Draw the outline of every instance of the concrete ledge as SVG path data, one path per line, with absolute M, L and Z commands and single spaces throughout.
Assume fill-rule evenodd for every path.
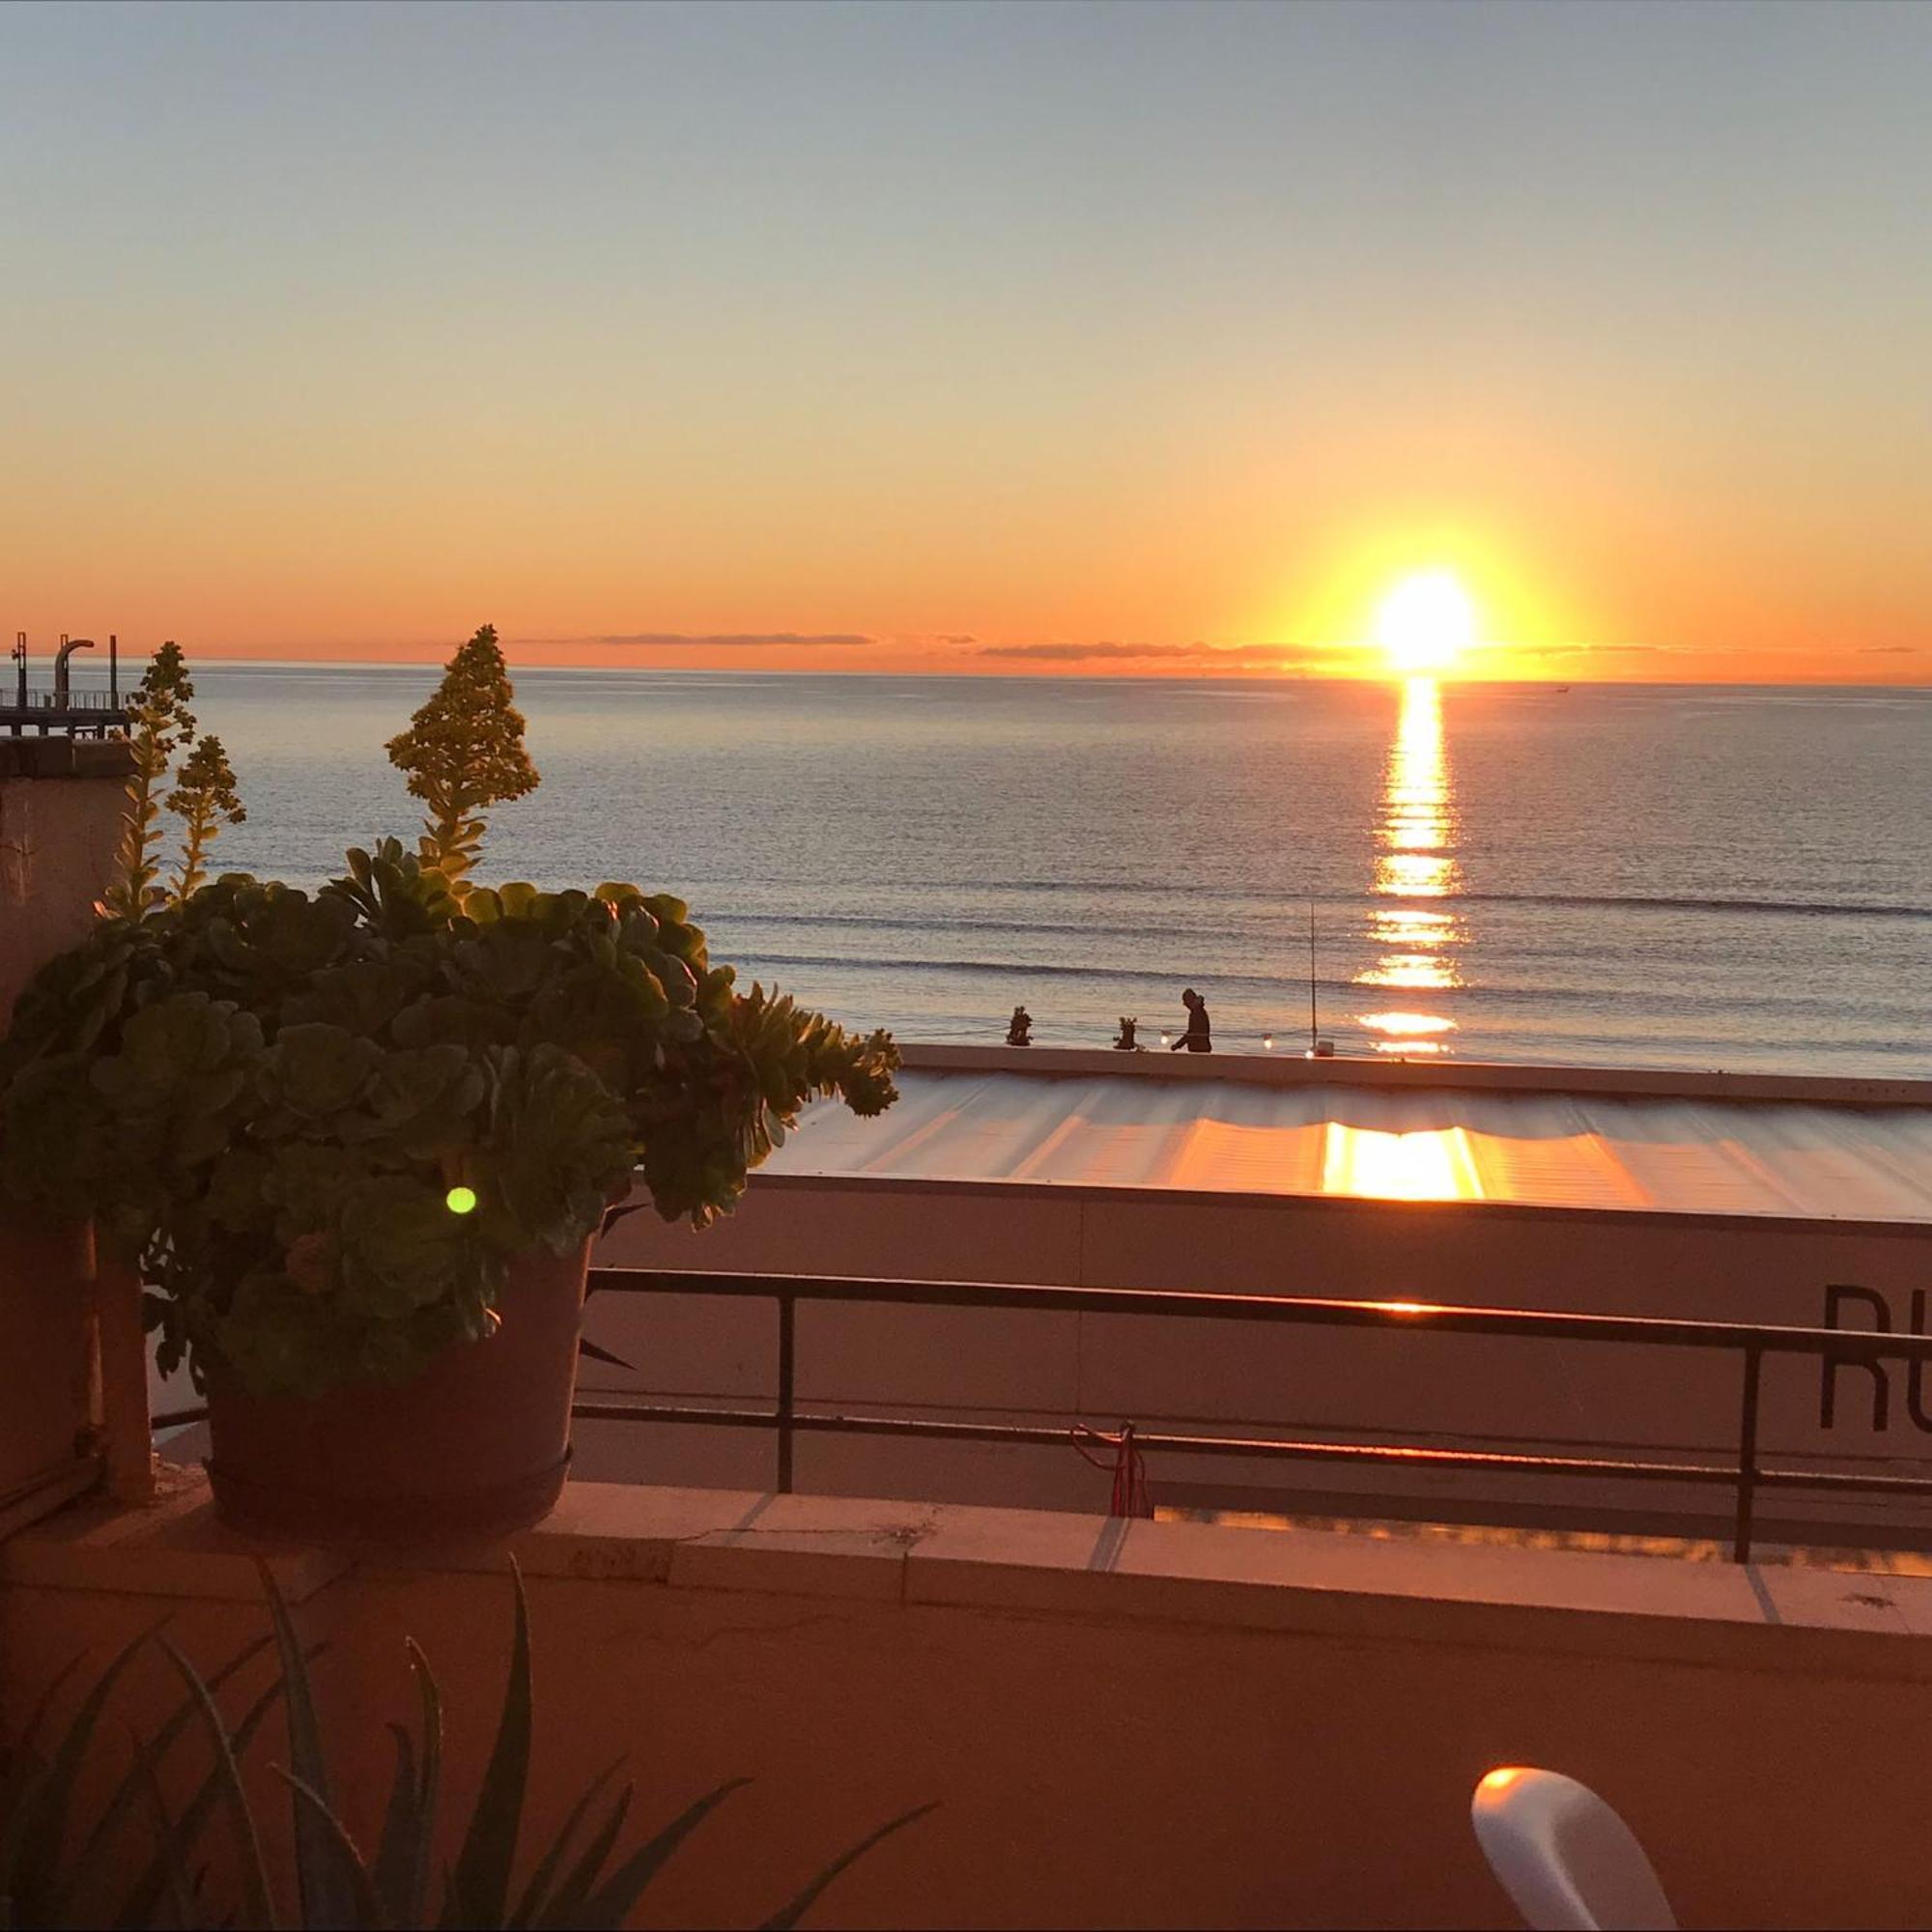
M 1717 1562 L 838 1497 L 575 1484 L 547 1522 L 503 1544 L 349 1557 L 311 1550 L 262 1551 L 214 1524 L 204 1485 L 188 1478 L 163 1505 L 135 1514 L 81 1505 L 0 1548 L 0 1729 L 16 1722 L 77 1649 L 100 1659 L 160 1618 L 204 1666 L 233 1658 L 265 1630 L 253 1557 L 270 1554 L 319 1656 L 318 1703 L 355 1831 L 375 1834 L 394 1755 L 382 1720 L 415 1708 L 405 1639 L 420 1641 L 444 1690 L 450 1819 L 460 1822 L 481 1777 L 502 1691 L 510 1555 L 528 1578 L 538 1688 L 537 1809 L 559 1822 L 589 1767 L 623 1758 L 639 1820 L 660 1823 L 727 1777 L 755 1782 L 668 1865 L 650 1906 L 651 1923 L 756 1923 L 837 1850 L 911 1805 L 938 1801 L 932 1816 L 841 1878 L 828 1913 L 852 1927 L 1500 1925 L 1514 1921 L 1469 1833 L 1469 1790 L 1497 1762 L 1544 1763 L 1584 1778 L 1630 1818 L 1685 1924 L 1915 1926 L 1932 1915 L 1921 1857 L 1919 1739 L 1932 1713 L 1932 1578 L 1732 1566 Z M 180 1692 L 160 1664 L 129 1691 L 129 1710 L 159 1722 Z M 271 1817 L 286 1817 L 271 1735 L 245 1767 Z
M 14 1536 L 0 1548 L 0 1586 L 252 1602 L 258 1556 L 269 1561 L 291 1601 L 302 1601 L 352 1569 L 383 1575 L 499 1573 L 512 1554 L 528 1577 L 1076 1619 L 1512 1650 L 1767 1671 L 1932 1680 L 1932 1578 L 1416 1540 L 1378 1540 L 1308 1529 L 1283 1531 L 917 1502 L 576 1483 L 548 1521 L 504 1543 L 356 1553 L 260 1545 L 219 1525 L 200 1475 L 182 1475 L 174 1493 L 151 1511 L 87 1504 Z
M 260 1604 L 263 1595 L 257 1565 L 266 1560 L 288 1602 L 302 1603 L 352 1567 L 349 1556 L 310 1547 L 268 1544 L 228 1531 L 215 1519 L 204 1475 L 171 1471 L 161 1497 L 151 1508 L 128 1509 L 105 1500 L 87 1501 L 0 1542 L 0 1592 L 10 1588 Z
M 1626 1097 L 1674 1097 L 1797 1101 L 1819 1105 L 1932 1107 L 1932 1080 L 1761 1074 L 1672 1069 L 1468 1062 L 1424 1062 L 1337 1056 L 1311 1060 L 1299 1052 L 1176 1054 L 1155 1050 L 1128 1053 L 1100 1048 L 966 1046 L 901 1042 L 903 1064 L 910 1070 L 963 1073 L 992 1071 L 1050 1077 L 1118 1076 L 1147 1080 L 1208 1080 L 1275 1087 L 1344 1085 L 1387 1089 L 1466 1090 L 1610 1094 Z

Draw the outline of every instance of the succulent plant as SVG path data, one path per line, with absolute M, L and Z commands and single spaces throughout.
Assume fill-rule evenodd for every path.
M 192 743 L 197 723 L 187 707 L 195 693 L 180 646 L 170 639 L 156 651 L 128 706 L 128 740 L 132 755 L 128 801 L 114 878 L 102 908 L 124 919 L 139 919 L 160 896 L 155 849 L 161 836 L 159 791 L 176 750 Z M 232 796 L 232 773 L 227 782 Z
M 495 628 L 486 624 L 453 657 L 437 691 L 412 717 L 410 727 L 385 747 L 392 762 L 408 777 L 410 792 L 429 807 L 418 853 L 425 866 L 438 870 L 461 896 L 479 852 L 486 826 L 483 808 L 527 794 L 540 780 L 523 746 L 525 720 L 512 704 L 513 693 Z
M 862 1037 L 714 964 L 683 900 L 610 882 L 589 892 L 469 885 L 390 839 L 349 853 L 347 873 L 313 895 L 235 872 L 157 904 L 149 845 L 135 912 L 102 918 L 80 946 L 46 965 L 21 996 L 0 1053 L 0 1165 L 9 1192 L 71 1217 L 93 1217 L 104 1239 L 144 1272 L 162 1368 L 218 1360 L 254 1394 L 315 1394 L 346 1381 L 412 1379 L 446 1346 L 486 1335 L 508 1260 L 540 1247 L 566 1255 L 591 1235 L 639 1172 L 659 1212 L 701 1226 L 729 1208 L 810 1098 L 834 1094 L 864 1115 L 892 1104 L 897 1054 L 887 1033 Z M 498 778 L 444 773 L 469 813 Z M 451 1189 L 473 1196 L 474 1212 L 451 1212 Z
M 364 1853 L 339 1813 L 309 1665 L 323 1646 L 304 1649 L 269 1567 L 259 1566 L 272 1628 L 208 1676 L 155 1627 L 136 1634 L 96 1676 L 66 1724 L 54 1733 L 47 1718 L 80 1657 L 46 1689 L 9 1761 L 0 1764 L 0 1929 L 98 1924 L 200 1926 L 276 1923 L 272 1823 L 241 1776 L 253 1740 L 278 1705 L 285 1706 L 286 1763 L 274 1767 L 289 1792 L 296 1927 L 388 1932 L 434 1927 L 615 1927 L 629 1920 L 658 1873 L 690 1835 L 749 1780 L 735 1777 L 696 1798 L 680 1814 L 619 1856 L 633 1787 L 611 1793 L 616 1764 L 583 1788 L 563 1825 L 523 1861 L 535 1715 L 528 1605 L 513 1561 L 514 1605 L 509 1664 L 491 1754 L 451 1862 L 436 1888 L 431 1867 L 444 1833 L 443 1697 L 424 1652 L 412 1640 L 407 1647 L 420 1705 L 416 1728 L 389 1723 L 397 1762 L 378 1841 Z M 132 1733 L 131 1763 L 93 1804 L 84 1775 L 113 1693 L 135 1665 L 158 1650 L 184 1693 L 152 1734 Z M 826 1865 L 763 1923 L 792 1927 L 836 1879 L 878 1844 L 935 1809 L 929 1803 L 889 1820 Z M 217 1695 L 270 1648 L 280 1672 L 231 1722 Z M 187 1801 L 171 1813 L 160 1773 L 200 1746 L 208 1767 L 186 1782 Z M 220 1828 L 234 1842 L 224 1880 L 212 1881 L 205 1844 Z M 521 1889 L 511 1886 L 520 1862 L 529 1867 Z
M 235 775 L 218 737 L 207 733 L 196 743 L 182 766 L 176 785 L 164 801 L 167 809 L 180 816 L 184 824 L 184 851 L 179 873 L 170 895 L 178 901 L 187 896 L 207 880 L 209 849 L 224 822 L 233 825 L 244 822 L 246 814 L 237 793 Z

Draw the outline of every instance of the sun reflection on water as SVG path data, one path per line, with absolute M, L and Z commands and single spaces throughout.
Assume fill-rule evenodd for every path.
M 1458 893 L 1462 878 L 1456 852 L 1457 822 L 1442 730 L 1439 684 L 1432 678 L 1414 677 L 1404 684 L 1398 724 L 1385 770 L 1373 892 L 1396 903 L 1376 906 L 1370 915 L 1368 936 L 1380 951 L 1378 957 L 1354 976 L 1356 985 L 1398 988 L 1410 993 L 1446 992 L 1463 984 L 1453 951 L 1467 939 L 1463 922 L 1453 912 L 1427 903 Z M 1403 1009 L 1359 1014 L 1358 1022 L 1373 1035 L 1376 1051 L 1404 1055 L 1443 1052 L 1457 1022 L 1446 1014 Z

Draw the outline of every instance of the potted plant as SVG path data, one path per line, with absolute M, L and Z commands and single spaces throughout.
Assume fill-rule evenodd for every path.
M 201 884 L 210 841 L 240 810 L 219 743 L 202 738 L 166 801 L 188 828 L 188 851 L 171 882 L 159 876 L 156 802 L 173 752 L 193 742 L 192 687 L 172 645 L 156 655 L 133 709 L 136 758 L 122 878 L 87 941 L 43 968 L 20 997 L 0 1059 L 0 1132 L 8 1188 L 49 1211 L 93 1220 L 101 1241 L 140 1269 L 163 1369 L 185 1362 L 210 1402 L 212 1481 L 223 1517 L 257 1533 L 405 1540 L 501 1531 L 541 1518 L 562 1487 L 588 1248 L 607 1210 L 639 1180 L 661 1214 L 701 1227 L 729 1207 L 810 1096 L 834 1094 L 864 1115 L 891 1104 L 897 1055 L 888 1034 L 860 1037 L 714 963 L 682 900 L 615 883 L 566 893 L 471 882 L 486 809 L 535 785 L 494 631 L 485 628 L 452 659 L 442 686 L 388 749 L 429 811 L 417 852 L 392 839 L 349 854 L 347 874 L 313 894 L 234 872 Z

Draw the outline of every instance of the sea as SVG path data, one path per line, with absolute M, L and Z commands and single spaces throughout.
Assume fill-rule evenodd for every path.
M 541 788 L 492 811 L 482 877 L 555 888 L 624 879 L 687 899 L 720 958 L 850 1023 L 913 1040 L 999 1044 L 1018 1006 L 1039 1044 L 1106 1046 L 1128 1019 L 1155 1051 L 1184 1026 L 1183 987 L 1206 996 L 1216 1051 L 1393 1057 L 1896 1076 L 1932 1076 L 1932 690 L 1308 681 L 854 676 L 544 668 L 515 672 Z M 228 747 L 248 816 L 219 839 L 217 864 L 312 887 L 340 871 L 343 849 L 389 833 L 412 838 L 421 815 L 383 753 L 440 674 L 434 666 L 203 664 L 194 667 L 199 717 Z

